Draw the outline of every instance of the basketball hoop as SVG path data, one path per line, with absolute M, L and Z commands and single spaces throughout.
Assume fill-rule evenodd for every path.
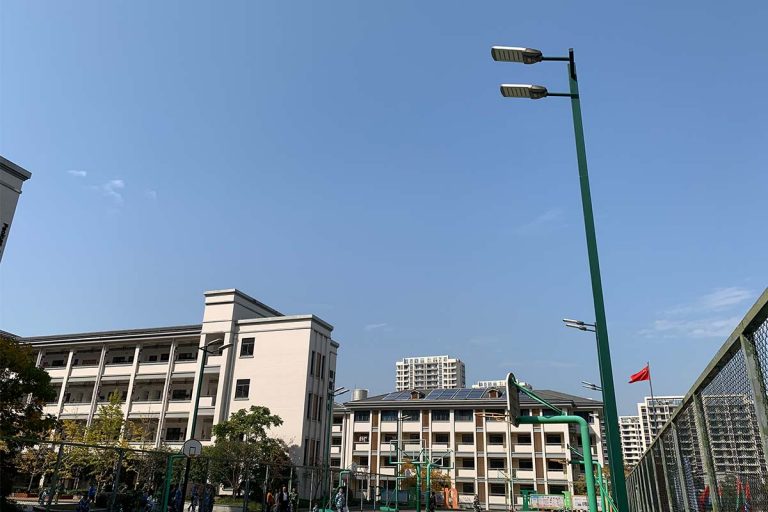
M 188 439 L 183 445 L 181 451 L 184 455 L 191 458 L 195 458 L 200 456 L 202 452 L 202 446 L 201 442 L 195 439 Z

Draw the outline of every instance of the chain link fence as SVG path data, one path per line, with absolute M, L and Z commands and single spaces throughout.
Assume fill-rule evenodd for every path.
M 687 394 L 681 405 L 664 427 L 627 478 L 631 512 L 727 512 L 768 511 L 768 412 L 768 290 L 766 290 L 718 352 Z

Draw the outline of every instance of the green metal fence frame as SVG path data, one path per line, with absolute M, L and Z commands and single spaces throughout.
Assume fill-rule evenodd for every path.
M 683 417 L 693 410 L 698 449 L 702 459 L 704 482 L 709 488 L 713 512 L 726 512 L 718 497 L 718 475 L 715 468 L 701 392 L 720 375 L 721 370 L 735 358 L 743 355 L 747 378 L 754 396 L 754 405 L 759 439 L 755 439 L 757 446 L 762 448 L 763 457 L 768 457 L 768 394 L 765 387 L 768 382 L 768 359 L 761 361 L 755 336 L 759 329 L 765 329 L 768 324 L 768 288 L 760 296 L 697 379 L 669 420 L 663 427 L 627 478 L 630 508 L 631 512 L 660 512 L 673 511 L 698 512 L 698 496 L 690 496 L 684 467 L 680 440 L 678 435 L 681 421 L 689 421 Z M 664 447 L 664 436 L 672 437 L 671 447 Z M 674 483 L 676 477 L 681 493 L 675 492 Z M 672 469 L 676 470 L 676 476 L 671 474 Z

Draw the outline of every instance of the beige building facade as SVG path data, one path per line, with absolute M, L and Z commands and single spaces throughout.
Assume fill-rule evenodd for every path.
M 12 162 L 0 156 L 0 261 L 1 261 L 8 238 L 19 197 L 21 193 L 23 183 L 31 177 L 31 173 Z
M 461 388 L 426 391 L 402 391 L 336 404 L 331 435 L 331 466 L 342 469 L 355 468 L 357 475 L 364 475 L 355 491 L 367 496 L 371 488 L 394 491 L 397 453 L 414 455 L 424 448 L 433 457 L 442 457 L 460 503 L 468 507 L 477 493 L 483 509 L 505 509 L 513 502 L 521 506 L 523 490 L 557 494 L 566 491 L 573 492 L 573 483 L 583 471 L 573 464 L 570 448 L 582 449 L 577 427 L 566 425 L 522 425 L 515 427 L 499 417 L 504 415 L 506 403 L 505 390 L 496 388 L 474 389 Z M 552 391 L 536 390 L 539 395 L 567 413 L 582 416 L 590 425 L 593 458 L 603 464 L 603 449 L 600 433 L 602 402 Z M 554 411 L 544 409 L 525 395 L 521 395 L 521 414 L 526 415 L 554 415 Z
M 619 416 L 619 423 L 623 458 L 625 466 L 630 467 L 634 467 L 639 461 L 644 451 L 642 437 L 642 429 L 640 423 L 640 418 L 637 416 Z
M 319 464 L 322 459 L 327 421 L 326 397 L 334 385 L 338 343 L 331 338 L 333 326 L 313 315 L 288 316 L 235 289 L 205 292 L 202 324 L 195 325 L 19 338 L 36 350 L 38 365 L 48 371 L 57 390 L 57 400 L 45 406 L 45 411 L 59 418 L 91 423 L 98 410 L 114 393 L 118 396 L 126 417 L 148 426 L 150 444 L 176 446 L 192 437 L 210 444 L 213 425 L 226 419 L 234 412 L 255 405 L 265 406 L 282 418 L 283 424 L 271 432 L 287 442 L 292 460 L 297 464 Z M 201 368 L 202 380 L 196 433 L 191 432 L 192 416 Z M 201 347 L 210 344 L 210 348 L 229 346 L 207 356 L 204 369 Z

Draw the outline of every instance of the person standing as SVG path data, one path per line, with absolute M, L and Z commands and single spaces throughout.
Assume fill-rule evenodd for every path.
M 334 501 L 335 508 L 337 512 L 345 512 L 346 504 L 346 498 L 344 492 L 344 487 L 339 487 L 336 495 Z
M 282 486 L 281 490 L 278 494 L 278 512 L 288 512 L 289 505 L 290 501 L 290 496 L 286 486 Z
M 435 512 L 436 506 L 437 505 L 436 500 L 436 496 L 434 492 L 430 491 L 429 494 L 429 500 L 428 504 L 429 512 Z
M 290 512 L 297 512 L 298 510 L 298 496 L 297 489 L 294 487 L 290 492 L 289 496 L 290 504 Z
M 273 510 L 275 503 L 275 495 L 271 492 L 273 491 L 268 491 L 266 497 L 266 511 L 264 512 L 273 512 Z

